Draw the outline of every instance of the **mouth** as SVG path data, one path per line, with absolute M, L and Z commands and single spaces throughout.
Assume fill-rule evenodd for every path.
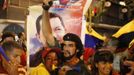
M 108 74 L 110 73 L 110 69 L 105 69 L 105 73 Z

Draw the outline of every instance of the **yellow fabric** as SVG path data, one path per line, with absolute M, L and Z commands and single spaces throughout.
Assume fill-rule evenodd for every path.
M 118 30 L 114 35 L 113 33 L 113 37 L 119 38 L 117 37 L 119 37 L 123 34 L 128 33 L 134 31 L 134 20 L 131 21 Z
M 106 37 L 101 35 L 98 33 L 92 28 L 91 29 L 89 32 L 86 27 L 86 34 L 88 34 L 93 36 L 101 40 L 105 41 Z
M 50 75 L 46 68 L 45 67 L 43 63 L 42 63 L 37 66 L 38 67 L 33 68 L 31 72 L 30 71 L 30 75 Z
M 134 39 L 130 42 L 129 47 L 130 48 L 134 43 Z
M 54 70 L 58 67 L 53 64 L 52 66 L 52 70 Z

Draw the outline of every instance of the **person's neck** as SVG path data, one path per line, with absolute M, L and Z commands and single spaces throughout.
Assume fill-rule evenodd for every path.
M 108 74 L 104 74 L 100 72 L 99 71 L 99 75 L 110 75 Z
M 68 60 L 66 64 L 70 66 L 74 66 L 80 61 L 79 58 L 78 59 L 75 55 L 72 59 Z

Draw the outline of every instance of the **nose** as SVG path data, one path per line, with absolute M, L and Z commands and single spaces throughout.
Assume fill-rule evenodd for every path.
M 63 48 L 63 50 L 66 50 L 64 51 L 68 50 L 68 46 L 66 45 L 64 45 Z
M 57 63 L 55 59 L 51 59 L 50 62 L 51 66 L 52 65 Z

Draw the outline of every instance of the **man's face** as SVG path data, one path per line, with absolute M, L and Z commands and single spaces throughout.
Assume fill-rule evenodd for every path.
M 110 75 L 110 73 L 112 69 L 112 63 L 101 61 L 97 63 L 96 66 L 98 69 L 99 74 L 102 75 Z
M 50 23 L 52 30 L 53 34 L 59 42 L 62 42 L 62 39 L 65 34 L 65 29 L 62 24 L 60 19 L 57 17 L 56 18 L 52 18 L 50 19 Z M 39 36 L 40 40 L 40 42 L 44 45 L 46 45 L 46 40 L 44 36 L 43 35 L 42 28 L 41 28 Z M 40 26 L 42 23 L 42 19 L 40 22 Z M 42 26 L 41 25 L 41 27 L 42 27 Z
M 12 63 L 17 64 L 19 65 L 21 61 L 20 59 L 21 53 L 22 55 L 22 50 L 20 49 L 15 48 L 11 51 L 7 51 L 6 53 Z
M 75 54 L 76 52 L 76 46 L 75 42 L 71 41 L 66 41 L 62 42 L 64 43 L 63 49 L 64 57 L 69 57 Z
M 50 22 L 52 29 L 53 32 L 55 37 L 58 39 L 56 40 L 62 41 L 62 39 L 65 34 L 65 29 L 62 24 L 60 19 L 57 17 L 53 18 L 52 19 L 51 17 Z

